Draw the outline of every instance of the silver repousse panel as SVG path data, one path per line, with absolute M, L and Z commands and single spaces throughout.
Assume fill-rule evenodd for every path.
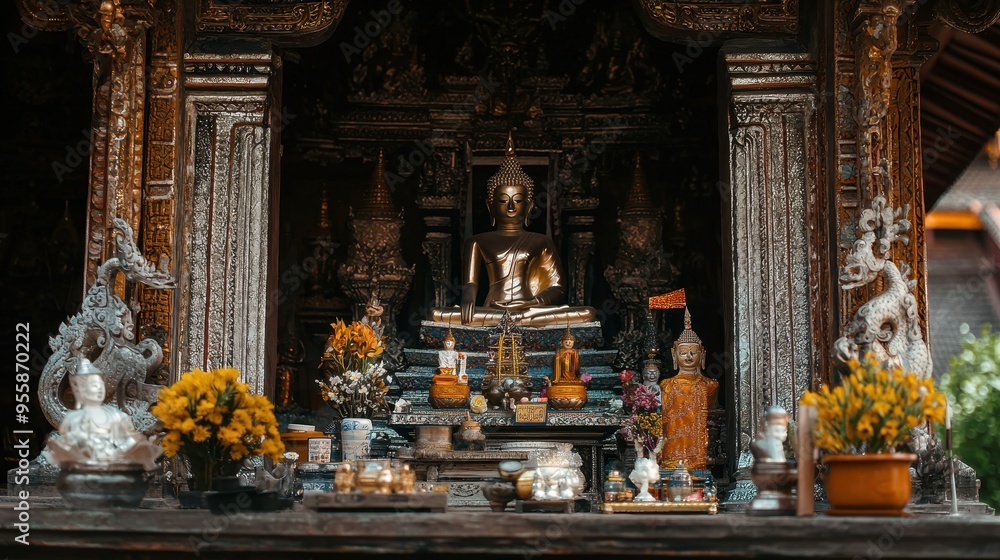
M 264 125 L 267 121 L 265 93 L 224 96 L 191 94 L 187 101 L 191 137 L 195 138 L 192 181 L 184 199 L 182 287 L 180 320 L 181 325 L 180 372 L 199 368 L 236 367 L 255 393 L 264 394 L 266 342 L 265 334 L 269 252 L 268 248 L 270 180 L 270 131 Z
M 816 72 L 806 55 L 795 53 L 762 54 L 759 49 L 750 56 L 735 51 L 725 54 L 731 92 L 728 115 L 729 173 L 728 204 L 731 238 L 733 306 L 732 310 L 733 392 L 737 457 L 747 451 L 763 412 L 769 405 L 778 405 L 795 412 L 798 398 L 810 387 L 814 358 L 811 312 L 823 312 L 810 302 L 810 281 L 809 194 L 816 189 L 815 164 L 808 155 L 817 153 L 811 144 L 816 142 L 815 94 L 809 84 Z

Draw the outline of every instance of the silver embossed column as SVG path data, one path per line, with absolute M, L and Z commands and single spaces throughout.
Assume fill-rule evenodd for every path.
M 752 497 L 755 490 L 749 480 L 749 446 L 765 407 L 776 404 L 795 412 L 797 399 L 810 387 L 818 351 L 813 337 L 825 335 L 815 329 L 813 315 L 827 312 L 813 296 L 815 275 L 822 267 L 823 255 L 814 255 L 810 248 L 819 247 L 811 237 L 825 234 L 826 224 L 820 215 L 822 194 L 817 194 L 816 64 L 792 42 L 752 40 L 726 42 L 720 54 L 722 167 L 722 196 L 732 282 L 728 338 L 732 367 L 728 398 L 731 429 L 736 437 L 731 439 L 731 457 L 739 457 L 736 473 L 738 485 L 726 501 L 740 503 Z
M 195 368 L 236 367 L 255 393 L 273 395 L 274 355 L 267 349 L 276 347 L 276 312 L 268 313 L 276 275 L 277 207 L 277 141 L 280 130 L 279 105 L 276 100 L 280 87 L 280 60 L 269 45 L 261 43 L 256 51 L 242 43 L 240 53 L 213 54 L 209 44 L 184 55 L 185 164 L 180 220 L 181 250 L 177 356 L 180 373 Z

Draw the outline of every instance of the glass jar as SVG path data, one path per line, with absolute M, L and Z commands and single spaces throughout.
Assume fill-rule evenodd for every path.
M 607 479 L 604 484 L 604 501 L 609 503 L 623 501 L 625 490 L 625 483 L 620 471 L 612 470 L 609 474 Z
M 668 491 L 669 501 L 674 502 L 682 502 L 687 500 L 692 491 L 692 481 L 690 473 L 683 465 L 683 461 L 679 461 L 676 468 L 670 476 L 668 483 Z

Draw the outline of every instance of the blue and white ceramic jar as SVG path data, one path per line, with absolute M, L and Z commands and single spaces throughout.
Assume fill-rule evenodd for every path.
M 370 454 L 370 436 L 373 426 L 370 419 L 358 418 L 346 418 L 341 421 L 341 437 L 342 459 L 345 461 L 351 461 L 360 458 L 368 458 Z

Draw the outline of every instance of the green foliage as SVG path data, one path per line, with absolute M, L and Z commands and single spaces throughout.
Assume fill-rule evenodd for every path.
M 993 333 L 988 325 L 983 325 L 980 336 L 976 337 L 970 332 L 968 326 L 963 324 L 962 331 L 965 338 L 962 343 L 963 351 L 952 357 L 942 384 L 953 407 L 953 426 L 954 451 L 961 460 L 974 468 L 982 482 L 981 500 L 995 508 L 1000 508 L 1000 333 Z

